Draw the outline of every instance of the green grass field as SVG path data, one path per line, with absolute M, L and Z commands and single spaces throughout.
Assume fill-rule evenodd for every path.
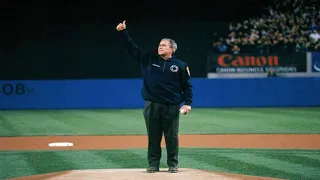
M 0 111 L 0 136 L 20 136 L 43 135 L 120 135 L 124 134 L 129 135 L 146 134 L 146 131 L 141 109 L 126 110 L 120 109 L 118 110 L 42 110 Z M 221 109 L 193 109 L 192 113 L 186 116 L 181 116 L 180 134 L 200 134 L 255 133 L 320 133 L 320 108 L 240 108 L 228 109 L 225 108 Z
M 145 126 L 141 109 L 136 110 L 30 110 L 0 111 L 0 136 L 61 135 L 95 135 L 146 134 Z M 180 148 L 180 167 L 203 169 L 231 173 L 235 173 L 259 176 L 265 176 L 290 179 L 320 179 L 320 151 L 314 150 L 277 150 L 263 149 L 259 150 L 253 149 L 216 149 Z M 223 108 L 221 109 L 193 109 L 192 113 L 186 116 L 181 116 L 180 129 L 180 134 L 203 134 L 254 133 L 320 133 L 320 108 Z M 0 179 L 75 169 L 136 168 L 143 168 L 147 167 L 146 155 L 147 149 L 130 149 L 124 150 L 56 151 L 0 151 Z M 165 160 L 166 154 L 164 149 L 162 167 L 166 167 Z

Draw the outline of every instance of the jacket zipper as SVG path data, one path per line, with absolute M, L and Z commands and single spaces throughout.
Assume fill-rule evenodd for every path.
M 165 68 L 166 62 L 166 60 L 163 67 L 163 73 Z

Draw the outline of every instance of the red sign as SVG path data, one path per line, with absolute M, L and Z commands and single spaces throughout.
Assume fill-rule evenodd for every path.
M 273 66 L 279 66 L 279 60 L 278 56 L 258 56 L 242 55 L 244 56 L 236 55 L 223 54 L 218 57 L 218 65 L 222 67 L 254 67 Z

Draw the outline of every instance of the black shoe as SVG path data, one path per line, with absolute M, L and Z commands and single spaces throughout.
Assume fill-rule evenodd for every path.
M 146 173 L 154 173 L 159 171 L 159 167 L 154 167 L 150 166 L 152 167 L 148 167 L 146 171 L 148 172 Z
M 177 173 L 178 172 L 178 168 L 174 166 L 170 166 L 168 170 L 169 173 Z

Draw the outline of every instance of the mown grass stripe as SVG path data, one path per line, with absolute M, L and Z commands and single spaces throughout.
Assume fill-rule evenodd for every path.
M 140 152 L 132 150 L 114 150 L 110 151 L 95 151 L 95 154 L 105 161 L 109 162 L 116 165 L 111 168 L 145 168 L 148 166 L 148 162 L 145 155 L 147 153 L 145 152 L 140 150 Z
M 95 112 L 97 111 L 87 113 L 87 112 L 81 114 L 84 116 L 91 118 L 92 123 L 85 122 L 86 126 L 87 133 L 97 132 L 103 134 L 103 133 L 114 134 L 146 134 L 145 123 L 142 116 L 141 115 L 137 115 L 134 111 L 128 111 L 128 112 L 121 110 L 112 110 L 114 111 L 109 110 L 104 113 L 101 111 Z
M 33 151 L 30 151 L 26 152 L 22 152 L 22 154 L 28 163 L 28 166 L 32 167 L 35 170 L 36 174 L 40 174 L 53 172 L 57 172 L 64 171 L 77 168 L 77 164 L 74 164 L 70 159 L 70 158 L 61 157 L 59 151 L 55 152 L 56 151 L 37 151 L 31 152 Z M 70 155 L 73 152 L 69 152 Z
M 106 161 L 105 158 L 98 155 L 96 150 L 87 150 L 85 151 L 64 151 L 56 152 L 60 157 L 65 159 L 73 163 L 74 167 L 74 171 L 76 169 L 104 169 L 110 167 L 114 167 L 116 168 L 121 167 L 116 163 L 114 163 L 110 161 Z M 106 151 L 105 152 L 105 156 L 110 156 L 110 152 Z
M 215 153 L 213 152 L 211 153 L 208 152 L 204 154 L 199 153 L 191 154 L 188 157 L 196 160 L 202 162 L 214 165 L 214 166 L 219 167 L 226 170 L 225 171 L 225 172 L 243 174 L 247 175 L 264 176 L 283 178 L 290 176 L 291 177 L 300 178 L 304 177 L 297 174 L 291 174 L 284 171 L 278 170 L 276 170 L 272 168 L 265 167 L 263 163 L 257 164 L 249 163 L 244 161 L 238 160 L 232 157 L 228 157 L 229 153 Z M 242 154 L 237 154 L 237 156 L 243 156 L 243 152 Z
M 142 109 L 127 109 L 91 110 L 26 110 L 0 111 L 0 117 L 4 117 L 4 120 L 0 118 L 0 123 L 4 123 L 0 129 L 12 129 L 9 131 L 0 131 L 0 136 L 42 135 L 95 135 L 146 134 L 146 129 L 142 114 Z M 315 107 L 318 111 L 305 108 L 217 108 L 194 108 L 191 114 L 187 116 L 181 116 L 180 131 L 181 134 L 203 134 L 207 133 L 214 134 L 218 133 L 222 134 L 231 133 L 320 133 L 320 109 Z
M 62 134 L 60 133 L 63 132 L 67 132 L 71 134 L 73 134 L 72 127 L 68 126 L 67 126 L 62 122 L 52 118 L 48 112 L 36 113 L 32 111 L 27 111 L 23 113 L 21 112 L 17 112 L 17 114 L 13 114 L 9 113 L 8 116 L 10 121 L 19 133 L 15 132 L 11 132 L 10 135 L 39 135 L 49 133 L 47 134 L 52 134 L 53 131 L 56 135 Z
M 35 115 L 30 115 L 29 119 L 30 123 L 28 127 L 28 135 L 36 134 L 40 135 L 44 134 L 59 135 L 67 134 L 71 135 L 78 131 L 72 126 L 71 126 L 65 123 L 67 119 L 58 119 L 53 116 L 49 113 L 40 113 Z
M 311 154 L 298 154 L 301 156 L 306 157 L 313 160 L 318 161 L 320 161 L 320 154 L 315 153 L 313 154 L 309 153 Z
M 318 177 L 318 170 L 320 173 L 320 169 L 316 168 L 308 167 L 303 165 L 297 164 L 292 164 L 292 163 L 280 160 L 279 159 L 267 158 L 260 154 L 250 153 L 244 153 L 240 156 L 237 154 L 223 154 L 223 156 L 247 163 L 257 166 L 261 166 L 264 168 L 270 169 L 272 173 L 272 171 L 276 171 L 276 172 L 281 170 L 282 174 L 281 178 L 300 179 L 307 179 L 314 178 Z
M 293 113 L 299 116 L 305 116 L 318 117 L 319 119 L 320 112 L 318 107 L 311 108 L 313 107 L 305 107 L 307 108 L 300 107 L 294 108 L 296 107 L 292 107 L 290 108 L 265 108 L 263 112 L 269 113 L 271 113 L 269 112 L 282 114 L 287 113 Z
M 205 162 L 201 157 L 200 160 L 199 160 L 193 157 L 196 156 L 206 156 L 207 154 L 208 153 L 199 152 L 196 148 L 194 151 L 187 149 L 181 149 L 180 152 L 179 157 L 180 167 L 196 169 L 208 170 L 224 172 L 230 171 L 226 167 L 220 166 L 215 165 L 215 164 L 211 162 L 215 160 L 213 160 L 208 158 L 206 158 Z
M 2 134 L 6 134 L 10 135 L 11 134 L 20 134 L 20 133 L 13 122 L 14 121 L 11 121 L 8 117 L 4 115 L 0 115 L 0 131 Z
M 291 159 L 290 155 L 297 156 L 306 156 L 311 158 L 310 162 L 316 162 L 311 159 L 319 159 L 320 151 L 296 150 L 271 150 L 265 149 L 261 150 L 251 149 L 208 149 L 186 148 L 181 148 L 179 157 L 180 161 L 180 167 L 185 167 L 189 168 L 202 169 L 225 172 L 261 176 L 265 176 L 292 179 L 317 179 L 318 175 L 315 173 L 320 172 L 319 168 L 311 168 L 298 164 L 289 163 L 278 159 L 274 160 L 263 156 L 266 154 L 276 154 L 275 156 L 285 154 Z M 13 151 L 0 151 L 0 159 L 5 159 L 4 163 L 0 161 L 0 173 L 3 167 L 7 169 L 21 169 L 18 171 L 7 171 L 6 177 L 10 177 L 30 175 L 42 173 L 54 172 L 75 169 L 87 169 L 126 168 L 143 168 L 147 167 L 147 149 L 132 149 L 128 150 L 114 150 L 64 151 L 25 151 L 21 152 Z M 163 154 L 161 167 L 167 167 L 166 162 L 166 149 L 162 148 Z
M 37 173 L 29 164 L 28 160 L 19 152 L 0 152 L 0 179 L 4 179 L 18 177 L 28 175 L 32 175 Z
M 262 156 L 266 158 L 270 158 L 283 161 L 294 164 L 299 164 L 303 166 L 307 166 L 313 168 L 319 168 L 319 172 L 320 170 L 320 160 L 317 160 L 313 159 L 308 156 L 303 156 L 295 154 L 276 153 L 263 153 L 265 154 L 260 153 L 259 156 Z
M 54 120 L 58 122 L 61 127 L 62 125 L 62 129 L 66 129 L 63 131 L 69 130 L 68 134 L 84 134 L 89 133 L 85 130 L 87 125 L 88 124 L 89 124 L 88 122 L 92 121 L 89 119 L 85 120 L 88 121 L 82 124 L 81 121 L 81 119 L 79 115 L 73 115 L 69 113 L 59 112 L 61 113 L 56 113 L 48 114 L 49 118 Z M 82 118 L 84 118 L 83 116 Z
M 212 117 L 215 117 L 215 121 L 230 123 L 232 122 L 236 123 L 235 125 L 239 126 L 238 122 L 246 122 L 242 125 L 248 126 L 257 126 L 257 127 L 257 131 L 266 126 L 258 126 L 257 125 L 261 124 L 265 124 L 269 127 L 270 125 L 273 128 L 265 129 L 274 132 L 278 130 L 277 124 L 280 122 L 286 124 L 286 128 L 291 128 L 291 122 L 292 125 L 297 124 L 302 124 L 315 123 L 316 126 L 319 127 L 320 112 L 310 111 L 316 113 L 311 114 L 306 111 L 301 115 L 301 111 L 297 111 L 294 110 L 290 111 L 290 109 L 274 108 L 227 108 L 225 109 L 219 109 L 216 111 L 210 111 L 210 109 L 200 109 L 202 115 L 206 114 Z M 285 130 L 284 127 L 280 127 L 280 129 Z M 303 128 L 299 130 L 309 130 L 304 128 Z M 296 113 L 297 112 L 297 116 Z
M 217 134 L 220 128 L 225 133 L 230 133 L 240 131 L 249 133 L 256 132 L 262 133 L 281 132 L 286 133 L 293 132 L 297 133 L 306 132 L 319 132 L 319 124 L 315 123 L 310 118 L 305 122 L 306 116 L 297 117 L 292 113 L 284 113 L 274 114 L 271 112 L 267 114 L 263 111 L 268 109 L 256 109 L 252 108 L 250 109 L 217 109 L 219 110 L 211 109 L 195 109 L 193 112 L 194 116 L 196 114 L 198 118 L 199 124 L 205 123 L 205 127 L 212 127 L 210 131 L 214 130 Z M 309 127 L 309 123 L 313 123 L 313 129 Z M 194 126 L 198 129 L 203 129 L 203 127 Z M 305 121 L 301 121 L 302 118 Z M 210 121 L 210 123 L 207 122 Z
M 311 150 L 293 149 L 251 149 L 243 148 L 239 149 L 235 148 L 230 149 L 226 148 L 179 148 L 182 150 L 188 153 L 188 152 L 206 153 L 277 153 L 296 154 L 316 155 L 316 156 L 320 155 L 320 150 Z

